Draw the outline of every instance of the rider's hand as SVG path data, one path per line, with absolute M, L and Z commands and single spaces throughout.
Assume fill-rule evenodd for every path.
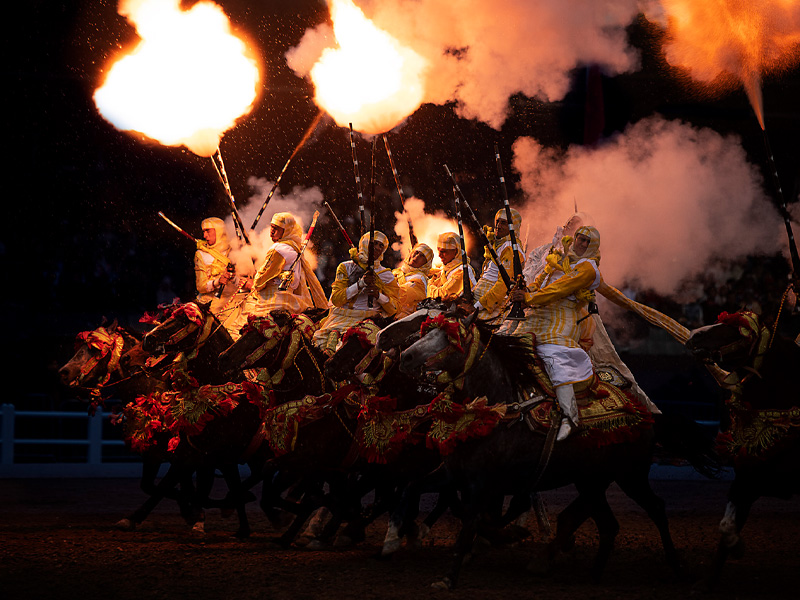
M 515 302 L 525 302 L 525 290 L 516 288 L 511 290 L 509 297 L 510 301 Z

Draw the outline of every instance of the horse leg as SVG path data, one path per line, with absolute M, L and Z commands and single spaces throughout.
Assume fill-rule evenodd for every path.
M 617 482 L 624 493 L 643 509 L 656 526 L 659 532 L 664 550 L 667 563 L 677 574 L 681 574 L 681 564 L 671 536 L 664 502 L 652 489 L 646 472 L 641 471 L 630 477 L 618 478 Z
M 256 498 L 243 487 L 237 464 L 230 464 L 220 468 L 229 490 L 224 502 L 227 505 L 233 502 L 238 518 L 239 525 L 234 535 L 240 539 L 245 539 L 250 536 L 251 530 L 246 512 L 246 503 Z
M 555 536 L 548 543 L 543 557 L 531 559 L 526 570 L 542 575 L 549 575 L 553 570 L 557 556 L 562 552 L 569 552 L 574 546 L 574 535 L 577 530 L 590 516 L 588 497 L 580 493 L 558 516 Z
M 418 480 L 408 483 L 402 493 L 397 506 L 390 516 L 386 534 L 380 556 L 389 556 L 400 548 L 402 536 L 415 520 L 419 513 L 419 507 L 422 493 L 427 489 L 448 489 L 449 478 L 445 468 L 441 465 L 432 472 Z M 428 531 L 432 525 L 446 509 L 450 503 L 441 503 L 441 494 L 440 501 L 436 506 L 433 513 L 426 520 Z
M 599 582 L 613 550 L 615 539 L 619 531 L 619 524 L 609 505 L 605 494 L 606 487 L 588 492 L 589 500 L 589 511 L 598 529 L 599 539 L 599 547 L 591 571 L 592 580 Z
M 752 487 L 743 485 L 740 479 L 734 479 L 729 492 L 729 499 L 724 516 L 719 526 L 721 537 L 712 564 L 710 573 L 703 583 L 703 587 L 708 591 L 714 590 L 719 581 L 721 573 L 728 556 L 739 557 L 743 554 L 744 546 L 740 533 L 746 522 L 753 504 L 759 496 L 751 491 Z
M 161 465 L 161 461 L 144 461 L 140 487 L 144 493 L 148 494 L 147 500 L 127 517 L 117 522 L 116 527 L 130 531 L 134 530 L 137 525 L 141 524 L 158 504 L 166 495 L 166 491 L 174 489 L 179 481 L 177 470 L 171 465 L 167 472 L 158 484 L 154 483 Z
M 465 500 L 465 512 L 462 527 L 457 538 L 454 550 L 454 560 L 449 574 L 439 581 L 433 583 L 431 587 L 435 589 L 453 589 L 457 584 L 460 571 L 473 547 L 477 531 L 478 523 L 482 509 L 485 505 L 486 495 L 479 482 L 472 482 L 469 487 L 462 496 L 466 496 Z

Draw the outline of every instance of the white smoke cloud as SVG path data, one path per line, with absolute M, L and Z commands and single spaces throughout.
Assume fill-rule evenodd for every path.
M 544 148 L 533 138 L 521 138 L 514 145 L 514 167 L 521 175 L 521 183 L 528 201 L 522 213 L 531 230 L 529 247 L 549 242 L 557 226 L 563 225 L 578 204 L 578 210 L 589 213 L 601 234 L 601 269 L 607 282 L 620 288 L 627 280 L 669 296 L 682 280 L 702 272 L 711 259 L 733 260 L 752 254 L 777 252 L 786 245 L 781 219 L 762 189 L 762 179 L 756 168 L 748 162 L 739 139 L 655 116 L 628 127 L 626 131 L 594 149 L 574 145 L 561 155 Z
M 254 232 L 249 230 L 275 183 L 262 177 L 251 176 L 247 181 L 253 192 L 244 204 L 240 204 L 237 208 L 246 228 L 251 244 L 237 248 L 234 241 L 231 256 L 241 273 L 252 273 L 261 265 L 267 252 L 273 244 L 269 234 L 271 217 L 277 212 L 290 212 L 297 218 L 305 234 L 310 225 L 315 210 L 319 210 L 324 199 L 322 192 L 318 187 L 306 188 L 296 187 L 288 194 L 282 195 L 279 188 L 272 197 Z M 316 266 L 316 258 L 313 251 L 313 237 L 303 255 L 313 268 Z M 229 213 L 225 219 L 229 239 L 235 240 L 233 218 Z
M 408 223 L 410 219 L 416 237 L 419 243 L 426 243 L 434 252 L 434 266 L 441 266 L 441 261 L 436 253 L 439 234 L 447 232 L 458 232 L 458 225 L 456 220 L 448 216 L 442 211 L 436 211 L 432 214 L 425 211 L 425 202 L 418 198 L 412 197 L 405 200 L 405 212 L 394 212 L 396 223 L 394 229 L 396 235 L 402 240 L 395 244 L 393 249 L 400 252 L 402 258 L 406 258 L 410 253 L 411 248 Z M 474 250 L 474 241 L 467 228 L 464 230 L 468 254 Z
M 425 58 L 430 64 L 427 74 L 424 102 L 442 104 L 454 101 L 461 116 L 480 120 L 496 128 L 501 126 L 507 115 L 509 97 L 517 92 L 546 101 L 557 101 L 564 97 L 570 86 L 570 70 L 591 63 L 601 64 L 609 76 L 638 68 L 638 54 L 627 44 L 625 28 L 639 13 L 638 0 L 546 0 L 535 2 L 528 0 L 465 0 L 456 3 L 443 0 L 360 0 L 356 3 L 376 25 Z M 287 53 L 288 64 L 300 77 L 306 77 L 324 49 L 334 43 L 329 24 L 308 30 L 298 45 Z

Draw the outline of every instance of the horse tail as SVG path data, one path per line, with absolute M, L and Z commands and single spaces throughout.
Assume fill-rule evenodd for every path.
M 655 414 L 655 441 L 668 456 L 687 460 L 697 472 L 710 479 L 718 479 L 724 466 L 715 449 L 715 440 L 700 425 L 693 420 L 685 416 L 677 414 Z

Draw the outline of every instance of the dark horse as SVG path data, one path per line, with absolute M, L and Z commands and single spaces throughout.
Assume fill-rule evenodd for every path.
M 619 526 L 606 499 L 606 490 L 613 481 L 647 513 L 659 531 L 668 564 L 677 571 L 679 560 L 670 535 L 664 503 L 652 490 L 648 478 L 656 436 L 651 415 L 628 394 L 620 390 L 628 400 L 628 407 L 641 418 L 604 436 L 574 434 L 562 442 L 554 443 L 554 436 L 533 423 L 529 427 L 519 412 L 513 421 L 501 420 L 499 425 L 481 437 L 457 443 L 444 458 L 446 473 L 460 491 L 465 505 L 463 526 L 456 543 L 454 564 L 449 574 L 436 586 L 451 588 L 456 585 L 460 569 L 476 535 L 479 515 L 486 510 L 493 494 L 520 495 L 574 484 L 580 495 L 558 516 L 556 536 L 548 546 L 548 557 L 553 559 L 558 551 L 571 547 L 576 529 L 588 518 L 592 518 L 598 527 L 599 547 L 592 569 L 593 578 L 599 578 L 610 556 Z M 401 367 L 407 372 L 431 371 L 437 373 L 440 381 L 449 380 L 452 401 L 463 406 L 465 400 L 486 397 L 489 408 L 503 405 L 511 413 L 533 395 L 544 396 L 540 375 L 533 368 L 537 360 L 530 343 L 521 337 L 501 335 L 483 325 L 446 318 L 442 315 L 435 322 L 426 321 L 423 325 L 424 336 L 401 354 Z M 706 447 L 685 458 L 701 461 L 706 458 Z M 551 410 L 549 432 L 558 419 Z
M 753 312 L 741 311 L 733 314 L 721 313 L 718 324 L 694 330 L 686 345 L 700 360 L 714 363 L 730 373 L 720 384 L 732 391 L 726 403 L 730 426 L 718 436 L 718 443 L 732 461 L 735 477 L 728 493 L 728 504 L 720 526 L 721 537 L 707 584 L 711 588 L 718 583 L 722 568 L 728 556 L 742 556 L 743 544 L 740 534 L 755 501 L 762 495 L 787 499 L 800 491 L 800 395 L 796 379 L 800 363 L 800 346 L 780 336 L 774 337 Z
M 88 394 L 92 407 L 111 397 L 119 398 L 123 405 L 129 405 L 139 398 L 166 389 L 166 383 L 146 371 L 145 364 L 149 355 L 142 350 L 141 335 L 114 324 L 81 333 L 77 335 L 75 355 L 58 371 L 63 384 Z M 161 443 L 152 444 L 148 449 L 140 453 L 143 462 L 140 487 L 149 497 L 142 505 L 116 524 L 120 528 L 131 530 L 143 521 L 164 497 L 175 499 L 178 503 L 183 517 L 190 526 L 202 527 L 202 512 L 191 502 L 193 484 L 190 476 L 178 482 L 166 477 L 157 483 L 159 469 L 166 459 L 167 440 L 165 436 Z M 180 491 L 175 490 L 176 483 L 180 483 Z

